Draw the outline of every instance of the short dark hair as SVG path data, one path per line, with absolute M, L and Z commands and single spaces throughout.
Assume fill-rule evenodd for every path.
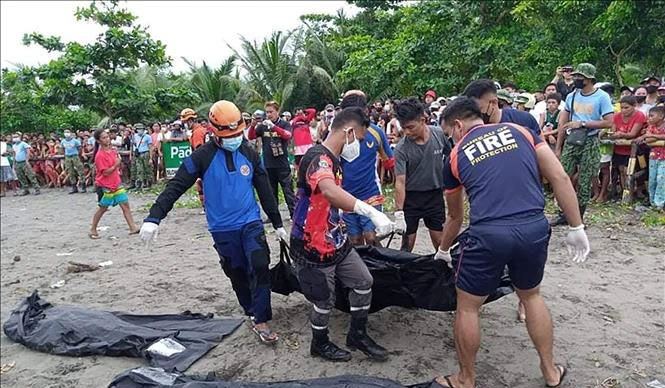
M 649 110 L 649 114 L 660 114 L 660 115 L 665 117 L 665 106 L 659 105 L 653 107 Z
M 510 87 L 516 90 L 518 89 L 516 84 L 511 82 L 510 82 L 503 84 L 503 88 L 505 89 Z
M 623 103 L 633 106 L 635 106 L 637 105 L 637 101 L 635 97 L 632 95 L 627 95 L 629 96 L 625 96 L 620 99 L 620 104 L 624 104 Z
M 394 109 L 395 115 L 398 120 L 403 123 L 419 119 L 424 116 L 425 112 L 425 106 L 417 99 L 411 96 L 411 98 L 404 100 L 399 101 L 395 104 Z
M 558 90 L 557 85 L 554 83 L 549 83 L 543 88 L 543 92 L 545 92 L 546 89 L 550 86 L 554 86 L 556 90 Z
M 562 97 L 560 93 L 556 92 L 555 93 L 551 93 L 546 96 L 546 101 L 550 99 L 554 99 L 556 100 L 558 104 L 560 104 L 562 100 Z
M 449 104 L 448 104 L 441 116 L 441 121 L 447 124 L 451 124 L 455 120 L 463 120 L 473 118 L 481 119 L 482 117 L 479 106 L 471 97 L 462 96 L 457 98 Z
M 489 93 L 496 94 L 497 92 L 496 86 L 492 80 L 486 79 L 481 79 L 473 81 L 466 86 L 462 95 L 471 98 L 475 98 L 479 99 L 483 96 Z
M 369 122 L 362 108 L 356 107 L 350 107 L 340 111 L 340 112 L 335 115 L 331 128 L 332 131 L 336 131 L 344 129 L 348 127 L 352 124 L 360 126 L 369 127 Z
M 350 107 L 354 107 L 367 108 L 367 101 L 366 96 L 359 94 L 353 93 L 344 97 L 341 102 L 339 106 L 343 109 Z

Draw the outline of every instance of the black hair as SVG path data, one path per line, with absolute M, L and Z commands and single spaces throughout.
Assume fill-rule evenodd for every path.
M 413 97 L 405 100 L 398 101 L 394 107 L 395 116 L 400 123 L 404 123 L 415 120 L 419 120 L 420 118 L 424 117 L 425 111 L 425 106 L 417 99 Z
M 92 157 L 93 164 L 94 163 L 96 155 L 100 146 L 100 142 L 99 141 L 101 136 L 104 132 L 105 130 L 101 128 L 97 128 L 93 133 L 93 136 L 95 140 L 94 149 Z
M 518 89 L 516 84 L 512 83 L 513 82 L 509 82 L 505 84 L 504 83 L 503 88 L 506 89 L 510 87 L 516 90 Z
M 640 89 L 645 89 L 646 92 L 646 87 L 642 85 L 641 85 L 637 87 L 633 90 L 633 94 L 637 94 L 635 93 Z
M 543 93 L 544 93 L 546 89 L 550 86 L 554 86 L 556 90 L 557 89 L 558 91 L 557 85 L 554 83 L 548 83 L 543 89 Z
M 331 128 L 332 131 L 336 131 L 344 129 L 348 127 L 353 124 L 360 126 L 369 127 L 369 121 L 366 116 L 363 109 L 356 107 L 350 107 L 339 111 L 335 116 Z
M 551 93 L 546 96 L 546 101 L 550 99 L 554 99 L 556 100 L 558 104 L 560 104 L 562 100 L 562 97 L 560 93 L 556 92 L 555 93 Z
M 354 107 L 367 108 L 367 100 L 365 96 L 357 93 L 353 93 L 344 97 L 341 102 L 339 106 L 343 109 L 350 107 Z
M 649 110 L 649 114 L 659 114 L 664 117 L 665 117 L 665 106 L 658 105 L 653 107 Z
M 462 120 L 474 118 L 482 119 L 482 116 L 477 103 L 471 98 L 462 96 L 457 98 L 449 104 L 448 104 L 441 116 L 441 121 L 447 124 L 451 124 L 455 120 Z
M 473 81 L 467 85 L 462 95 L 471 98 L 475 98 L 479 99 L 483 96 L 489 93 L 496 94 L 497 92 L 496 86 L 492 80 L 486 79 L 481 79 Z M 509 84 L 505 85 L 508 86 Z
M 629 96 L 625 96 L 620 99 L 620 104 L 626 103 L 627 104 L 632 106 L 636 106 L 637 105 L 637 101 L 635 97 L 632 95 L 627 95 Z

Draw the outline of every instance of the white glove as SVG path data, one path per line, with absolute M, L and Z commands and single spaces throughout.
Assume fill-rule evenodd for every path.
M 569 227 L 569 232 L 566 238 L 566 243 L 569 253 L 572 257 L 573 262 L 578 263 L 582 263 L 586 260 L 588 255 L 590 251 L 590 246 L 587 235 L 584 229 L 584 225 L 582 224 L 575 227 Z
M 267 119 L 262 122 L 263 126 L 264 124 L 268 129 L 272 129 L 274 126 L 273 122 L 271 120 Z
M 284 227 L 280 227 L 276 229 L 275 230 L 276 234 L 279 239 L 285 242 L 288 242 L 289 240 L 289 235 L 287 231 L 286 231 Z
M 444 251 L 439 247 L 437 252 L 434 257 L 435 260 L 443 260 L 447 263 L 448 267 L 452 269 L 452 258 L 450 254 L 450 250 Z
M 370 205 L 360 200 L 356 200 L 353 211 L 357 214 L 370 218 L 375 227 L 376 233 L 379 236 L 384 236 L 389 234 L 394 231 L 395 225 L 385 214 L 377 210 Z
M 397 211 L 394 213 L 395 219 L 395 231 L 400 234 L 401 234 L 405 233 L 407 228 L 405 220 L 404 212 L 402 211 Z
M 149 222 L 144 222 L 141 227 L 139 234 L 141 240 L 145 242 L 145 243 L 149 243 L 157 239 L 159 229 L 159 225 L 155 223 Z

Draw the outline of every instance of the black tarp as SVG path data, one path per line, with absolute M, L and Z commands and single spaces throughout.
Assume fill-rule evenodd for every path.
M 453 271 L 443 261 L 434 259 L 434 255 L 422 256 L 383 247 L 363 246 L 356 249 L 368 268 L 374 279 L 370 312 L 375 312 L 390 306 L 398 306 L 410 308 L 419 308 L 436 311 L 454 311 L 456 307 L 456 295 Z M 282 243 L 279 263 L 271 269 L 272 291 L 284 295 L 301 291 L 286 246 Z M 486 303 L 496 300 L 515 291 L 508 275 L 504 273 L 499 286 L 494 293 L 489 296 Z M 348 313 L 349 309 L 347 294 L 349 290 L 336 282 L 336 308 Z M 454 266 L 459 255 L 455 246 L 451 251 Z
M 192 313 L 155 315 L 137 315 L 118 312 L 109 312 L 68 305 L 53 305 L 40 298 L 36 290 L 33 294 L 19 303 L 3 326 L 4 333 L 11 339 L 32 349 L 53 354 L 75 356 L 98 355 L 136 357 L 142 357 L 148 360 L 151 366 L 163 368 L 168 371 L 184 371 L 197 360 L 221 342 L 224 337 L 232 333 L 242 323 L 241 319 L 213 319 L 211 314 L 205 315 Z
M 168 373 L 158 368 L 150 368 L 142 367 L 128 370 L 115 377 L 109 388 L 161 388 L 165 387 L 180 388 L 424 388 L 429 387 L 430 383 L 419 384 L 407 387 L 392 380 L 372 377 L 352 375 L 280 382 L 259 383 L 247 382 L 234 382 L 224 381 L 215 377 L 214 372 L 207 375 L 185 375 L 177 373 Z

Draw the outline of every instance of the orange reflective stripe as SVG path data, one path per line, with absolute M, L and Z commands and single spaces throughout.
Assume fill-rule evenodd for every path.
M 535 150 L 535 143 L 534 138 L 530 131 L 520 125 L 511 123 L 510 125 L 512 126 L 520 132 L 534 148 Z
M 461 183 L 459 176 L 458 165 L 458 147 L 454 147 L 450 154 L 450 160 L 451 170 L 454 177 Z

